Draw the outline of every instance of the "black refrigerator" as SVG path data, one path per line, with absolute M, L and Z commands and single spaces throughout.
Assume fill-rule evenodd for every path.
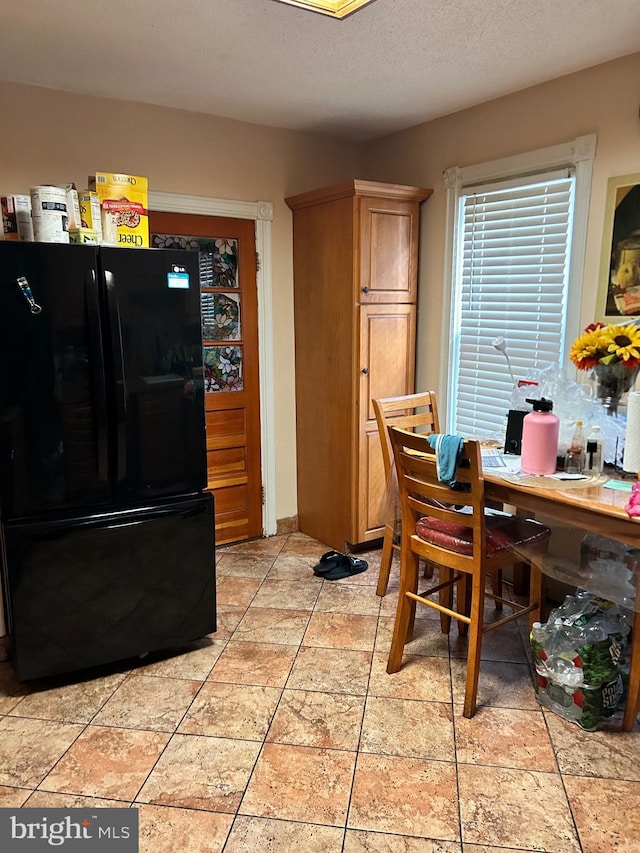
M 216 630 L 213 497 L 206 491 L 206 446 L 198 253 L 157 249 L 139 250 L 70 245 L 0 242 L 0 506 L 3 596 L 13 664 L 19 679 L 26 680 L 80 670 L 178 646 Z

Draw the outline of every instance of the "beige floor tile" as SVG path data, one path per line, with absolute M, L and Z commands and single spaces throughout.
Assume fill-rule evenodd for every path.
M 13 717 L 0 718 L 0 785 L 35 788 L 83 730 L 83 726 L 75 724 Z
M 318 597 L 321 587 L 315 577 L 296 580 L 275 578 L 270 576 L 265 579 L 255 597 L 253 603 L 253 607 L 298 609 L 312 610 Z
M 263 686 L 231 684 L 220 682 L 208 681 L 201 689 L 177 730 L 183 734 L 205 735 L 263 741 L 281 695 L 281 689 Z
M 451 685 L 448 659 L 429 657 L 405 654 L 401 669 L 396 673 L 390 674 L 386 673 L 387 655 L 374 653 L 369 690 L 369 695 L 443 702 L 451 702 Z
M 460 832 L 456 791 L 456 769 L 453 763 L 392 756 L 385 756 L 361 753 L 358 757 L 347 826 L 351 829 L 361 829 L 393 834 L 418 836 L 436 840 L 455 841 L 460 839 Z
M 233 820 L 233 815 L 216 812 L 139 804 L 139 853 L 219 853 L 223 848 Z
M 201 681 L 142 675 L 131 675 L 114 693 L 93 720 L 93 725 L 106 726 L 113 726 L 169 732 L 173 732 L 184 715 L 202 684 Z
M 9 786 L 0 785 L 0 808 L 16 808 L 22 806 L 32 793 L 30 788 L 9 787 Z
M 32 688 L 25 684 L 19 682 L 15 677 L 12 665 L 3 661 L 0 665 L 0 715 L 8 713 L 13 709 L 22 698 L 32 692 Z
M 345 583 L 339 583 L 324 582 L 315 607 L 315 612 L 339 613 L 374 616 L 378 616 L 380 608 L 380 598 L 376 595 L 373 587 L 365 587 L 348 584 L 345 578 Z
M 530 669 L 526 664 L 481 660 L 477 697 L 477 705 L 478 711 L 487 706 L 508 707 L 525 710 L 536 710 L 540 707 L 537 701 Z M 464 696 L 466 677 L 466 661 L 451 658 L 451 668 L 454 702 L 461 704 L 464 702 Z
M 252 642 L 279 643 L 288 645 L 300 643 L 306 629 L 311 614 L 311 610 L 302 610 L 252 607 L 246 613 L 233 634 L 233 639 Z
M 462 835 L 464 842 L 530 849 L 542 849 L 554 853 L 581 853 L 567 800 L 559 774 L 483 766 L 458 765 Z
M 172 738 L 144 785 L 136 800 L 140 802 L 222 812 L 233 814 L 237 809 L 259 752 L 261 744 L 251 741 L 201 736 L 176 734 Z
M 267 741 L 327 748 L 353 750 L 357 749 L 364 705 L 364 697 L 345 694 L 336 694 L 311 691 L 286 689 L 283 693 L 278 708 L 267 735 Z
M 239 810 L 240 814 L 337 826 L 344 826 L 346 818 L 356 753 L 352 752 L 291 745 L 269 743 L 264 746 L 251 778 Z
M 219 681 L 242 684 L 251 684 L 278 687 L 283 687 L 288 677 L 299 647 L 295 645 L 283 645 L 272 643 L 258 643 L 230 641 L 209 676 L 209 681 Z
M 108 676 L 36 691 L 25 696 L 10 713 L 16 716 L 55 720 L 62 722 L 88 723 L 110 697 L 127 676 L 123 673 L 117 673 Z
M 624 781 L 565 776 L 564 782 L 584 853 L 637 853 L 640 849 L 640 784 L 636 781 Z
M 221 576 L 217 578 L 216 593 L 216 597 L 218 605 L 247 607 L 251 604 L 262 582 L 261 578 L 253 578 Z
M 318 562 L 318 557 L 314 555 L 301 555 L 285 553 L 283 552 L 274 560 L 267 577 L 270 579 L 274 579 L 294 581 L 309 581 L 315 584 L 319 590 L 322 584 L 322 579 L 314 575 L 313 568 Z
M 222 640 L 230 639 L 246 612 L 246 608 L 242 607 L 227 605 L 218 605 L 217 610 L 217 630 L 208 636 L 213 639 Z
M 438 621 L 431 619 L 416 619 L 413 639 L 405 645 L 405 655 L 420 655 L 440 657 L 449 657 L 449 642 L 448 635 L 441 633 Z M 395 617 L 381 616 L 378 620 L 378 630 L 375 650 L 388 656 L 392 640 Z M 455 630 L 452 628 L 452 637 Z
M 465 843 L 462 847 L 463 853 L 513 853 L 514 849 L 513 847 L 492 846 L 471 844 Z M 540 848 L 525 850 L 518 848 L 518 853 L 539 853 Z
M 461 706 L 455 706 L 455 735 L 457 760 L 461 763 L 500 766 L 557 773 L 558 767 L 542 713 L 538 711 L 485 707 L 471 719 L 463 718 Z
M 130 804 L 129 800 L 119 800 L 96 797 L 36 790 L 32 794 L 25 804 L 26 807 L 33 808 L 62 808 L 66 809 L 79 808 L 129 808 Z
M 324 553 L 332 549 L 315 539 L 303 533 L 297 532 L 289 535 L 282 549 L 282 554 L 294 554 L 316 558 L 316 563 Z
M 373 649 L 377 626 L 377 618 L 373 616 L 367 616 L 319 612 L 314 612 L 311 618 L 303 640 L 304 645 L 328 648 L 337 648 L 368 651 Z
M 343 849 L 344 853 L 461 853 L 461 846 L 459 842 L 440 841 L 403 835 L 394 835 L 386 833 L 371 832 L 364 830 L 347 830 Z
M 218 559 L 228 554 L 239 555 L 249 554 L 263 556 L 278 556 L 289 537 L 288 535 L 280 535 L 270 537 L 253 539 L 245 542 L 238 543 L 234 545 L 222 546 L 217 550 L 217 555 Z
M 189 645 L 183 649 L 163 654 L 150 655 L 145 660 L 144 665 L 138 668 L 137 673 L 143 675 L 151 675 L 202 681 L 206 679 L 226 646 L 226 640 L 217 640 L 206 637 Z
M 367 699 L 360 746 L 362 752 L 447 761 L 455 761 L 454 734 L 451 705 L 442 703 L 369 696 Z
M 544 714 L 560 769 L 563 774 L 621 779 L 640 782 L 640 732 L 637 728 L 629 733 L 618 730 L 587 732 L 574 723 L 569 722 L 545 709 Z
M 170 738 L 166 733 L 90 726 L 79 737 L 39 786 L 41 790 L 132 801 Z
M 303 853 L 341 853 L 344 832 L 341 828 L 289 821 L 238 815 L 235 820 L 225 848 L 225 853 L 247 853 L 247 851 L 269 851 L 286 853 L 296 851 Z
M 258 578 L 262 579 L 267 576 L 273 564 L 275 557 L 271 556 L 225 552 L 223 556 L 217 558 L 216 573 L 218 579 L 225 577 L 235 577 Z
M 371 663 L 371 653 L 353 650 L 315 648 L 302 646 L 300 649 L 287 682 L 287 687 L 292 689 L 315 690 L 326 692 L 347 693 L 355 695 L 362 695 L 366 693 Z

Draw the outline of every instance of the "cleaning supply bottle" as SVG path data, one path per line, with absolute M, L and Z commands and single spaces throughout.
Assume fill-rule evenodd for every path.
M 585 457 L 585 440 L 583 431 L 582 420 L 577 420 L 575 430 L 571 442 L 566 454 L 565 459 L 564 469 L 566 473 L 578 474 L 583 472 Z
M 604 464 L 603 449 L 603 438 L 600 426 L 594 424 L 587 436 L 586 440 L 585 463 L 583 469 L 583 473 L 593 475 L 598 475 L 602 473 Z
M 552 412 L 553 402 L 544 398 L 538 399 L 527 398 L 527 402 L 532 404 L 533 410 L 524 417 L 523 422 L 522 438 L 521 471 L 528 474 L 546 475 L 554 473 L 556 469 L 559 428 L 559 418 Z

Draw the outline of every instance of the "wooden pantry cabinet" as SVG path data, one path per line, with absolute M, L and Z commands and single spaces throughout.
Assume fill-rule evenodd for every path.
M 385 486 L 382 459 L 372 399 L 414 392 L 417 273 L 420 204 L 432 194 L 430 189 L 358 180 L 346 182 L 285 199 L 293 214 L 293 230 L 298 514 L 299 530 L 340 551 L 381 537 L 380 508 Z

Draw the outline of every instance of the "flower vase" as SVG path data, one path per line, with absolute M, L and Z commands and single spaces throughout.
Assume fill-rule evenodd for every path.
M 637 377 L 640 367 L 629 368 L 622 362 L 609 365 L 598 364 L 594 368 L 596 379 L 596 388 L 595 395 L 601 402 L 607 414 L 611 416 L 616 416 L 622 398 L 633 386 Z

